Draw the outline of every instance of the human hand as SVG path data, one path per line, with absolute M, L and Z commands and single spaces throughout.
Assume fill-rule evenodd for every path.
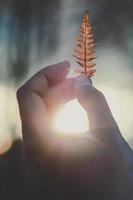
M 65 79 L 69 66 L 70 65 L 66 62 L 42 70 L 31 78 L 26 84 L 19 89 L 17 93 L 21 117 L 23 133 L 25 157 L 31 168 L 38 168 L 41 174 L 43 170 L 47 172 L 47 177 L 54 181 L 55 177 L 57 178 L 56 185 L 60 185 L 61 190 L 63 191 L 67 199 L 87 199 L 90 197 L 97 199 L 126 199 L 131 199 L 131 190 L 132 184 L 129 179 L 129 176 L 132 176 L 132 152 L 123 139 L 117 126 L 114 120 L 104 97 L 101 93 L 92 86 L 90 80 L 87 78 L 82 76 L 75 79 Z M 55 133 L 51 126 L 51 121 L 54 110 L 59 106 L 74 98 L 76 97 L 87 112 L 90 123 L 90 133 L 79 136 L 62 136 Z
M 61 63 L 50 66 L 43 69 L 36 74 L 27 81 L 22 87 L 18 89 L 17 95 L 22 123 L 22 128 L 24 143 L 25 157 L 29 157 L 35 159 L 36 155 L 39 160 L 38 155 L 42 160 L 40 153 L 43 152 L 48 151 L 52 148 L 54 149 L 54 145 L 56 138 L 54 133 L 53 135 L 53 128 L 51 123 L 54 112 L 65 103 L 70 100 L 74 98 L 73 89 L 73 79 L 67 78 L 66 80 L 65 78 L 69 71 L 70 66 L 68 62 L 66 61 Z M 36 151 L 36 154 L 30 152 L 32 151 Z

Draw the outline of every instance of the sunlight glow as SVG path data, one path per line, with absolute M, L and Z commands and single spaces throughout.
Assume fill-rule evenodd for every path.
M 73 101 L 68 102 L 57 114 L 54 120 L 54 126 L 56 130 L 60 133 L 67 134 L 78 134 L 83 133 L 89 130 L 89 124 L 87 115 L 85 111 L 78 102 L 77 100 L 73 100 Z

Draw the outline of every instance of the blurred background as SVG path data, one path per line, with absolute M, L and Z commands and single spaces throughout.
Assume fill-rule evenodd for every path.
M 133 0 L 127 0 L 125 1 L 117 0 L 0 0 L 0 154 L 3 154 L 11 145 L 14 139 L 21 138 L 21 127 L 16 98 L 16 91 L 19 86 L 33 74 L 40 69 L 45 66 L 68 59 L 73 67 L 76 65 L 72 57 L 73 48 L 74 48 L 75 37 L 78 33 L 80 24 L 82 19 L 82 15 L 85 10 L 89 8 L 91 15 L 91 21 L 96 42 L 96 50 L 98 58 L 97 57 L 96 64 L 97 72 L 93 80 L 95 86 L 104 92 L 113 114 L 121 130 L 124 137 L 133 149 L 133 108 L 132 104 L 133 100 L 133 20 Z

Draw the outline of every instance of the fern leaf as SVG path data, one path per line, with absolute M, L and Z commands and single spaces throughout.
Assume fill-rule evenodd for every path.
M 95 48 L 94 40 L 93 36 L 92 29 L 89 18 L 89 12 L 88 10 L 84 13 L 83 17 L 82 22 L 80 26 L 80 32 L 77 38 L 76 39 L 76 48 L 74 50 L 73 56 L 75 57 L 77 62 L 80 66 L 84 68 L 84 73 L 87 77 L 87 69 L 92 68 L 96 65 L 95 64 L 90 62 L 91 61 L 97 57 L 93 54 L 95 53 L 94 46 Z M 88 76 L 90 77 L 93 75 L 91 74 Z M 93 69 L 92 74 L 94 71 Z

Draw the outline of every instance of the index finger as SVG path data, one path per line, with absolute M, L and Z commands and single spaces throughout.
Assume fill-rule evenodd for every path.
M 49 66 L 41 70 L 37 73 L 31 78 L 19 89 L 17 93 L 17 97 L 19 105 L 20 114 L 23 126 L 26 127 L 38 128 L 38 123 L 40 127 L 42 123 L 44 126 L 44 122 L 48 121 L 47 120 L 47 115 L 45 115 L 47 108 L 42 97 L 49 87 L 56 84 L 64 79 L 67 74 L 70 67 L 69 63 L 67 61 L 50 66 Z
M 31 90 L 36 93 L 40 95 L 44 95 L 48 88 L 54 85 L 55 85 L 64 79 L 68 72 L 70 67 L 70 65 L 68 61 L 65 61 L 60 63 L 48 66 L 44 68 L 31 77 L 18 91 L 18 93 L 23 88 L 25 90 Z

